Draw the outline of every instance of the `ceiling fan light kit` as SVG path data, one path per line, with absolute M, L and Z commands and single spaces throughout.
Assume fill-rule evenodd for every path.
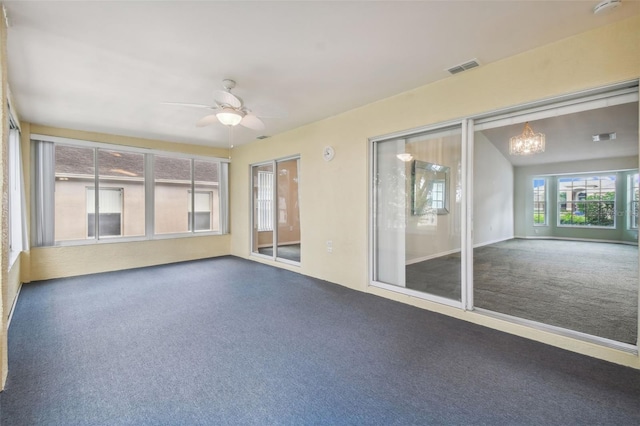
M 241 123 L 242 120 L 246 114 L 242 111 L 237 110 L 229 107 L 224 107 L 221 111 L 216 113 L 217 118 L 220 123 L 229 126 L 235 126 Z

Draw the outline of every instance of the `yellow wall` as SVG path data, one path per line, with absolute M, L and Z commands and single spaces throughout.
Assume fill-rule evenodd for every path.
M 638 368 L 640 364 L 638 356 L 512 324 L 377 288 L 368 286 L 368 138 L 522 104 L 529 102 L 634 79 L 640 78 L 640 16 L 572 37 L 495 63 L 489 64 L 408 92 L 260 141 L 236 148 L 230 173 L 232 225 L 231 253 L 236 256 L 249 257 L 250 247 L 249 164 L 300 154 L 300 189 L 302 264 L 298 267 L 280 264 L 265 260 L 260 261 L 357 289 L 561 347 Z M 325 162 L 322 157 L 322 147 L 332 145 L 337 153 L 332 162 Z M 325 242 L 332 239 L 334 252 L 327 254 Z
M 226 255 L 230 253 L 230 235 L 201 235 L 192 237 L 125 242 L 109 242 L 77 246 L 32 248 L 27 255 L 28 266 L 23 268 L 22 282 L 60 277 L 79 275 L 154 265 Z M 151 140 L 47 127 L 27 123 L 22 126 L 23 138 L 28 140 L 31 133 L 136 147 L 142 147 L 166 151 L 218 157 L 228 157 L 228 150 L 224 149 Z M 27 159 L 30 155 L 30 145 L 23 141 L 23 154 Z M 31 186 L 26 178 L 26 200 L 30 200 Z

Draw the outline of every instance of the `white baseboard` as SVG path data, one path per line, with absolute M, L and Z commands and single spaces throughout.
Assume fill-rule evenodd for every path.
M 595 242 L 606 243 L 621 244 L 632 245 L 637 246 L 639 243 L 631 241 L 611 240 L 596 239 L 576 238 L 564 237 L 542 236 L 515 236 L 514 238 L 522 239 L 539 240 L 562 240 L 567 241 L 590 242 Z
M 513 239 L 518 237 L 511 236 L 509 237 L 498 239 L 492 240 L 480 243 L 474 244 L 473 248 L 478 248 L 484 246 L 498 243 Z
M 408 265 L 413 264 L 432 259 L 437 258 L 448 255 L 461 252 L 461 249 L 455 249 L 447 251 L 437 253 L 435 254 L 426 256 L 405 261 L 405 265 Z
M 23 284 L 24 283 L 20 282 L 19 287 L 16 293 L 16 295 L 13 301 L 8 318 L 7 325 L 7 329 L 9 328 L 12 318 L 16 304 L 20 295 L 21 289 Z

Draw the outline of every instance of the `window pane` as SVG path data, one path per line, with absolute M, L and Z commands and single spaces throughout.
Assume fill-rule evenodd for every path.
M 610 228 L 615 227 L 616 209 L 616 178 L 614 174 L 607 176 L 594 176 L 558 178 L 558 208 L 559 212 L 558 221 L 561 226 L 596 226 Z
M 191 202 L 191 160 L 189 159 L 155 156 L 154 174 L 155 188 L 155 234 L 161 234 L 189 232 L 189 225 L 188 207 Z
M 61 145 L 56 145 L 55 152 L 55 241 L 62 241 L 87 239 L 88 220 L 87 203 L 87 187 L 95 187 L 95 179 L 94 149 L 90 148 L 73 147 Z
M 298 186 L 298 159 L 279 161 L 276 166 L 277 172 L 277 224 L 278 228 L 277 233 L 277 257 L 297 262 L 301 262 L 301 245 L 299 211 Z
M 195 196 L 194 200 L 195 214 L 195 231 L 219 231 L 219 176 L 218 163 L 209 161 L 199 160 L 194 160 L 194 178 Z M 188 211 L 191 212 L 191 202 L 189 200 Z
M 252 206 L 253 212 L 252 223 L 253 227 L 252 232 L 252 252 L 273 256 L 273 195 L 274 191 L 273 184 L 273 175 L 274 169 L 273 164 L 267 164 L 252 166 Z
M 547 210 L 546 205 L 546 179 L 542 178 L 533 179 L 533 196 L 534 200 L 533 205 L 533 221 L 534 225 L 546 225 Z
M 640 198 L 639 183 L 639 175 L 638 173 L 628 176 L 629 200 L 629 229 L 638 229 L 638 210 Z
M 273 172 L 266 170 L 259 170 L 257 173 L 258 186 L 257 201 L 257 225 L 260 232 L 273 230 Z
M 17 129 L 11 128 L 9 132 L 8 163 L 9 172 L 8 176 L 9 182 L 9 236 L 10 258 L 11 263 L 23 249 L 23 217 L 24 213 L 23 198 L 22 165 L 20 149 L 20 134 Z
M 462 241 L 461 227 L 463 214 L 462 205 L 462 132 L 460 126 L 383 141 L 375 143 L 374 207 L 374 236 L 375 242 L 374 263 L 374 281 L 405 288 L 456 301 L 461 301 Z
M 100 237 L 111 236 L 122 236 L 122 203 L 123 197 L 121 188 L 101 188 L 99 192 L 99 230 Z M 95 237 L 95 189 L 91 186 L 87 191 L 88 232 L 89 237 Z
M 145 194 L 144 171 L 144 154 L 100 149 L 98 153 L 99 181 L 99 217 L 100 237 L 107 236 L 143 236 L 145 232 Z

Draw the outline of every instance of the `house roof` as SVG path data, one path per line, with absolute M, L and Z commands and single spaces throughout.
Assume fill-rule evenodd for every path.
M 101 178 L 110 177 L 127 179 L 144 178 L 144 154 L 119 151 L 99 150 L 98 155 L 99 174 Z M 57 145 L 55 150 L 56 166 L 56 176 L 85 176 L 89 178 L 93 177 L 95 172 L 93 149 L 88 148 Z M 182 181 L 190 179 L 191 167 L 189 159 L 159 156 L 155 156 L 154 176 L 156 180 Z M 201 160 L 195 160 L 196 181 L 218 182 L 218 166 L 217 162 Z

